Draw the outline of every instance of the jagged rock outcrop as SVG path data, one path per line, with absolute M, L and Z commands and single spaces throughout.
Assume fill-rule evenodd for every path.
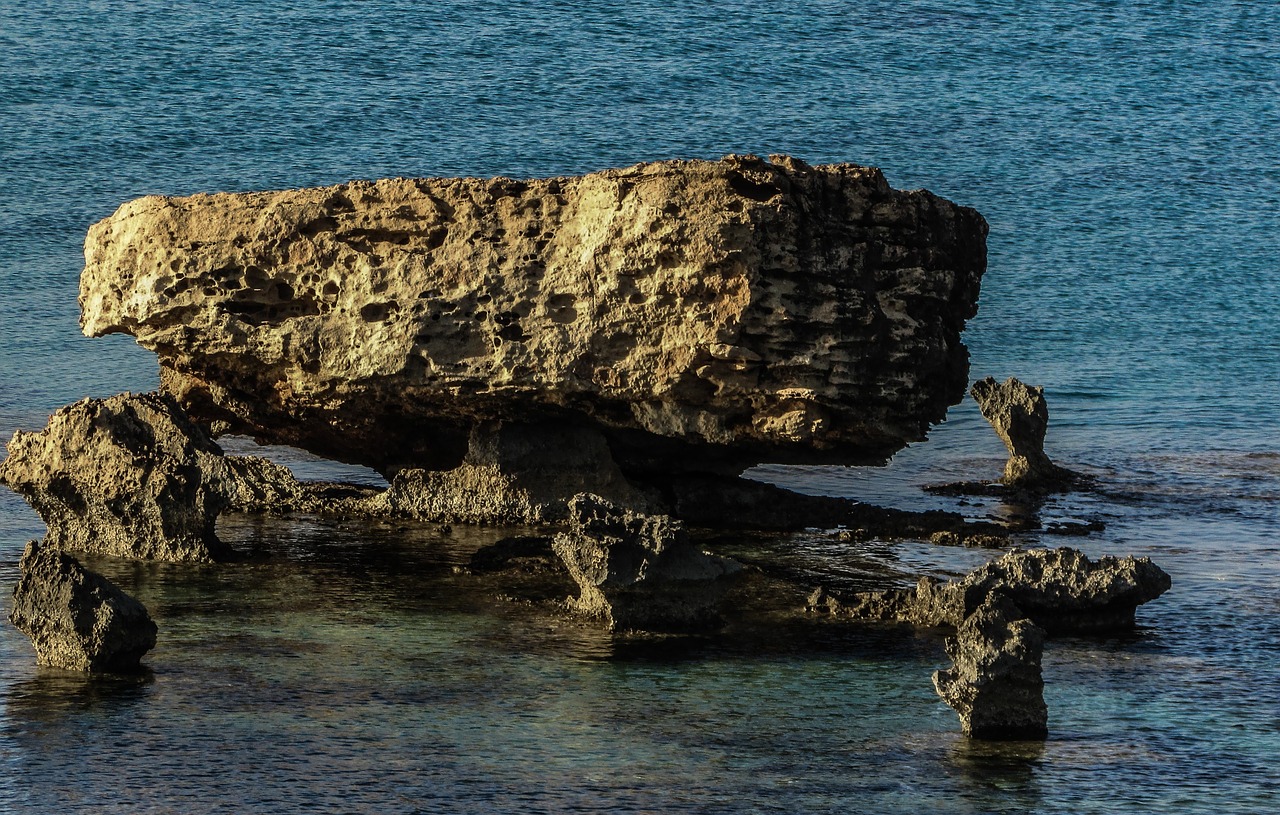
M 480 524 L 536 524 L 563 521 L 568 515 L 568 499 L 577 494 L 589 492 L 634 510 L 654 510 L 654 501 L 627 481 L 614 462 L 601 434 L 593 429 L 546 423 L 505 425 L 481 424 L 472 429 L 467 456 L 461 465 L 447 472 L 405 468 L 395 475 L 388 490 L 370 505 L 388 514 L 438 522 Z
M 86 672 L 129 672 L 139 670 L 139 659 L 156 644 L 157 628 L 144 606 L 101 575 L 86 569 L 72 556 L 31 540 L 20 561 L 20 578 L 14 590 L 10 621 L 30 638 L 35 648 L 39 665 Z
M 222 451 L 197 427 L 191 423 L 170 397 L 153 394 L 125 394 L 105 399 L 85 399 L 54 412 L 45 429 L 37 433 L 16 431 L 7 446 L 8 456 L 0 465 L 0 481 L 25 497 L 49 527 L 44 541 L 49 547 L 143 559 L 178 561 L 212 561 L 228 558 L 232 553 L 215 535 L 216 515 L 229 504 L 224 489 L 208 477 Z
M 1065 547 L 1051 550 L 1013 551 L 979 568 L 960 580 L 943 582 L 923 576 L 915 588 L 859 593 L 848 599 L 837 598 L 822 589 L 815 591 L 808 604 L 811 611 L 836 617 L 873 620 L 909 622 L 920 626 L 958 626 L 993 593 L 1007 595 L 1031 620 L 1052 633 L 1093 633 L 1128 629 L 1134 627 L 1136 607 L 1160 596 L 1171 587 L 1171 577 L 1147 558 L 1103 556 L 1094 562 L 1078 550 Z
M 167 395 L 125 393 L 105 399 L 86 399 L 56 411 L 41 432 L 16 431 L 7 448 L 7 458 L 0 463 L 0 481 L 23 496 L 49 527 L 44 542 L 54 548 L 149 560 L 205 562 L 230 559 L 235 553 L 218 539 L 214 525 L 222 511 L 265 512 L 297 511 L 373 515 L 388 513 L 374 490 L 327 484 L 303 484 L 285 467 L 257 457 L 226 455 Z
M 1048 423 L 1048 409 L 1042 387 L 1029 386 L 1012 377 L 1000 384 L 991 376 L 974 383 L 970 391 L 984 416 L 1008 449 L 1010 455 L 1000 482 L 1010 487 L 1027 490 L 1046 491 L 1070 486 L 1076 477 L 1071 471 L 1055 465 L 1043 450 Z
M 933 681 L 937 692 L 947 704 L 957 711 L 964 733 L 975 738 L 999 740 L 1042 739 L 1047 736 L 1047 708 L 1043 698 L 1042 659 L 1045 631 L 1025 617 L 1012 601 L 998 593 L 987 595 L 980 606 L 962 622 L 955 635 L 946 640 L 946 652 L 953 662 L 952 668 L 934 672 Z
M 159 356 L 163 386 L 201 421 L 393 474 L 403 468 L 450 469 L 463 463 L 472 429 L 479 423 L 565 423 L 601 432 L 624 473 L 735 472 L 758 461 L 877 463 L 924 434 L 964 394 L 968 358 L 959 333 L 975 309 L 985 258 L 986 224 L 978 213 L 922 191 L 893 191 L 878 170 L 846 164 L 812 167 L 792 158 L 728 157 L 721 161 L 670 161 L 555 179 L 396 179 L 283 192 L 141 198 L 90 229 L 80 299 L 85 334 L 129 333 Z
M 598 496 L 582 494 L 570 500 L 568 529 L 554 537 L 553 548 L 580 589 L 580 597 L 570 603 L 577 612 L 603 620 L 611 630 L 624 631 L 687 632 L 716 628 L 720 621 L 717 606 L 728 584 L 728 577 L 741 569 L 735 562 L 703 552 L 691 542 L 681 524 L 667 516 L 640 514 L 620 509 Z

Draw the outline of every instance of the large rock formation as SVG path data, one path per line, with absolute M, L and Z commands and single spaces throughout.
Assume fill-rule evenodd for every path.
M 979 568 L 960 580 L 944 582 L 924 576 L 915 588 L 861 593 L 842 600 L 819 588 L 809 599 L 809 610 L 837 617 L 908 622 L 923 626 L 958 626 L 992 594 L 1007 595 L 1031 620 L 1052 633 L 1095 633 L 1133 628 L 1137 606 L 1160 596 L 1171 587 L 1171 577 L 1147 558 L 1102 556 L 1095 562 L 1076 549 L 1066 547 L 1049 550 L 1013 551 Z
M 1042 387 L 1029 386 L 1012 377 L 1000 384 L 991 376 L 972 384 L 971 393 L 982 412 L 1010 453 L 1001 481 L 1008 486 L 1025 490 L 1048 491 L 1070 485 L 1075 478 L 1072 472 L 1053 463 L 1043 449 L 1048 423 L 1048 409 Z
M 401 468 L 449 469 L 463 463 L 472 429 L 482 422 L 588 427 L 600 431 L 626 474 L 692 470 L 734 472 L 759 461 L 877 463 L 917 439 L 964 395 L 968 358 L 959 333 L 976 308 L 987 226 L 979 214 L 922 191 L 893 191 L 878 170 L 846 164 L 812 167 L 791 158 L 728 157 L 721 161 L 668 161 L 565 179 L 397 179 L 282 192 L 141 198 L 90 229 L 81 287 L 82 327 L 89 336 L 126 331 L 159 356 L 163 384 L 197 419 L 393 474 Z
M 666 516 L 639 514 L 623 510 L 597 496 L 582 494 L 569 501 L 569 529 L 553 538 L 553 548 L 580 589 L 580 596 L 570 604 L 577 612 L 603 620 L 611 630 L 628 631 L 688 632 L 713 628 L 720 622 L 717 605 L 727 585 L 726 577 L 741 569 L 735 562 L 705 553 L 690 541 L 682 525 Z
M 199 428 L 192 424 L 170 398 L 153 394 L 120 394 L 105 400 L 85 399 L 54 412 L 43 432 L 15 432 L 7 447 L 8 456 L 0 465 L 0 482 L 24 496 L 49 527 L 44 541 L 50 547 L 145 559 L 180 561 L 210 561 L 228 558 L 230 551 L 214 533 L 215 518 L 229 503 L 225 489 L 209 474 L 217 468 L 222 452 Z
M 1047 708 L 1043 698 L 1042 659 L 1045 631 L 1022 615 L 1016 605 L 1002 595 L 992 593 L 958 628 L 955 636 L 946 640 L 946 652 L 953 662 L 952 668 L 935 672 L 933 678 L 935 689 L 947 704 L 958 712 L 964 734 L 977 738 L 1009 740 L 1020 739 L 1044 739 L 1047 735 Z
M 20 561 L 21 577 L 13 592 L 13 608 L 9 620 L 32 640 L 39 665 L 86 672 L 125 672 L 138 670 L 140 658 L 156 644 L 157 628 L 142 604 L 122 591 L 104 577 L 86 569 L 73 557 L 31 540 Z

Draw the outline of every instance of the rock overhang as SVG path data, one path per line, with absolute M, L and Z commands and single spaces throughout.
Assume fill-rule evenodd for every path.
M 879 463 L 924 433 L 964 396 L 969 365 L 959 332 L 974 314 L 985 261 L 986 224 L 978 213 L 922 191 L 893 191 L 878 170 L 846 164 L 812 167 L 794 159 L 729 156 L 721 161 L 662 161 L 568 179 L 392 179 L 297 191 L 138 198 L 89 230 L 81 287 L 82 327 L 90 336 L 125 331 L 159 356 L 163 385 L 198 419 L 391 473 L 405 466 L 447 468 L 461 461 L 469 431 L 479 422 L 562 422 L 597 427 L 626 471 L 735 470 L 758 462 Z

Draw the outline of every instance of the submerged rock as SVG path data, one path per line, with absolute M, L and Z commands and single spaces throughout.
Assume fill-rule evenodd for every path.
M 189 419 L 169 396 L 125 393 L 106 399 L 85 399 L 54 412 L 44 430 L 37 433 L 16 431 L 8 444 L 8 456 L 0 465 L 0 481 L 23 496 L 49 527 L 44 541 L 49 547 L 143 559 L 177 561 L 210 561 L 228 558 L 232 553 L 217 537 L 213 528 L 218 514 L 229 504 L 224 485 L 210 478 L 222 451 Z
M 21 576 L 14 590 L 10 621 L 30 638 L 35 648 L 39 665 L 86 672 L 126 672 L 138 670 L 141 657 L 156 645 L 157 628 L 142 604 L 125 593 L 104 577 L 86 569 L 74 557 L 31 540 L 20 561 Z
M 846 164 L 812 167 L 791 158 L 728 157 L 721 161 L 669 161 L 554 179 L 396 179 L 295 191 L 136 199 L 90 229 L 80 290 L 85 334 L 129 333 L 159 356 L 163 386 L 199 420 L 393 474 L 408 467 L 443 471 L 463 465 L 474 426 L 566 423 L 602 434 L 621 470 L 629 475 L 695 471 L 733 473 L 760 461 L 878 463 L 918 439 L 963 396 L 969 366 L 959 334 L 976 309 L 987 227 L 980 214 L 922 191 L 893 191 L 878 170 Z M 472 460 L 444 486 L 455 493 L 481 474 Z
M 1137 606 L 1158 597 L 1171 587 L 1171 577 L 1147 558 L 1101 556 L 1095 563 L 1078 550 L 1065 547 L 1051 550 L 1012 551 L 959 580 L 944 582 L 924 576 L 915 588 L 859 593 L 845 601 L 819 589 L 809 600 L 809 611 L 844 618 L 907 622 L 923 626 L 958 626 L 990 596 L 997 593 L 1008 596 L 1031 620 L 1052 633 L 1095 633 L 1133 628 Z
M 623 510 L 597 496 L 581 494 L 569 501 L 569 528 L 555 537 L 552 545 L 580 589 L 580 597 L 570 603 L 577 612 L 604 620 L 610 629 L 624 631 L 686 632 L 713 629 L 720 623 L 717 605 L 729 582 L 726 578 L 741 569 L 735 562 L 703 552 L 691 542 L 682 524 L 664 515 L 645 515 Z
M 1001 383 L 988 377 L 973 384 L 971 393 L 984 416 L 1004 443 L 1010 454 L 1001 480 L 1006 486 L 1027 490 L 1051 490 L 1069 486 L 1076 478 L 1074 473 L 1053 463 L 1043 449 L 1048 423 L 1048 409 L 1042 387 L 1029 386 L 1012 377 Z
M 958 712 L 964 734 L 983 739 L 1044 739 L 1047 735 L 1047 709 L 1043 696 L 1042 659 L 1045 631 L 1024 616 L 1014 603 L 1001 594 L 989 594 L 958 628 L 955 636 L 946 640 L 946 652 L 953 662 L 952 668 L 935 672 L 933 678 L 935 688 L 944 701 Z

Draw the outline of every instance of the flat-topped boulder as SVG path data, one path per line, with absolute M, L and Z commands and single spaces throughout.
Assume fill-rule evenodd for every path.
M 877 463 L 918 439 L 964 395 L 968 364 L 960 333 L 975 309 L 985 261 L 986 223 L 978 213 L 923 191 L 894 191 L 877 169 L 844 164 L 813 167 L 791 158 L 728 157 L 720 161 L 664 161 L 563 179 L 394 179 L 292 191 L 138 198 L 89 230 L 80 296 L 83 331 L 93 336 L 125 331 L 159 356 L 163 386 L 199 421 L 392 473 L 404 468 L 450 469 L 463 463 L 472 429 L 481 422 L 563 424 L 599 431 L 624 472 L 736 471 L 757 461 Z

